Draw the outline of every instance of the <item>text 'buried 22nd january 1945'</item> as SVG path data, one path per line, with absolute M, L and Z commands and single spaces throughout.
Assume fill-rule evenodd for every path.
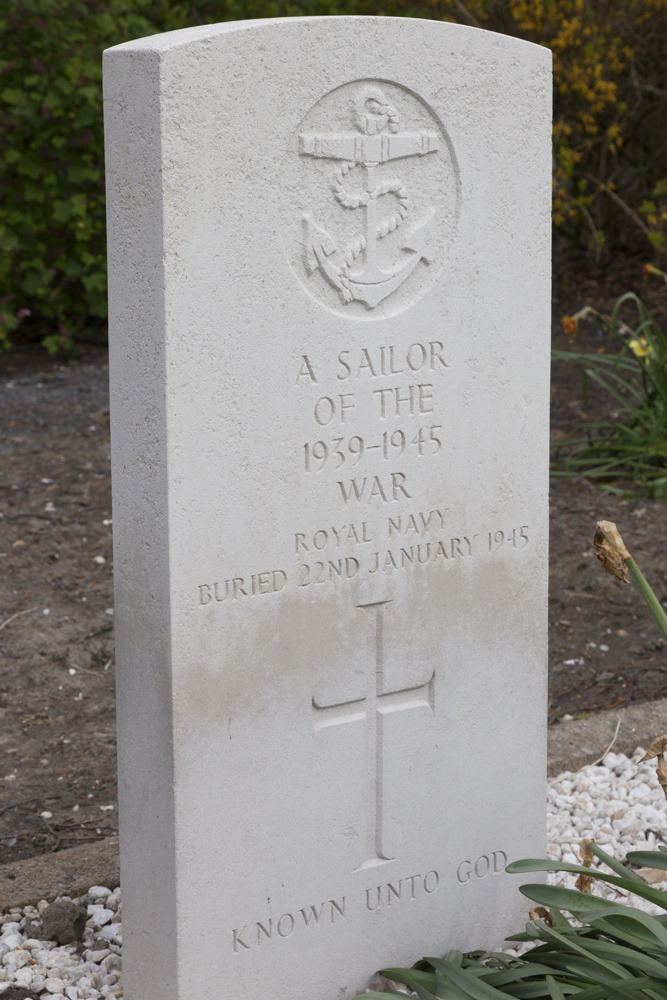
M 502 552 L 518 552 L 530 544 L 528 525 L 478 532 L 460 531 L 455 535 L 445 529 L 446 509 L 390 518 L 377 531 L 367 521 L 319 529 L 313 533 L 297 532 L 294 537 L 294 552 L 297 562 L 295 571 L 275 570 L 241 576 L 232 576 L 198 586 L 199 606 L 205 606 L 324 584 L 353 580 L 364 574 L 372 576 L 376 573 L 418 572 L 423 568 L 437 568 L 456 564 L 462 560 L 493 557 Z

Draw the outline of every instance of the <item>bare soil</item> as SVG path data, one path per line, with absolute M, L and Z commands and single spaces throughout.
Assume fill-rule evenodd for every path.
M 0 358 L 0 863 L 102 839 L 117 831 L 111 518 L 106 352 L 100 347 L 83 346 L 80 358 L 54 362 L 38 346 L 23 344 Z M 591 483 L 557 481 L 552 488 L 550 591 L 550 721 L 555 723 L 566 714 L 577 716 L 667 695 L 667 650 L 637 591 L 607 576 L 591 553 L 595 520 L 615 520 L 643 570 L 667 605 L 667 503 L 618 498 Z M 634 289 L 662 316 L 667 317 L 667 285 L 642 277 L 642 261 L 622 258 L 597 266 L 562 240 L 555 246 L 554 345 L 565 349 L 570 344 L 560 328 L 560 318 L 588 303 L 607 311 L 621 292 Z M 553 366 L 552 431 L 555 440 L 605 407 L 606 399 L 594 395 L 589 414 L 582 411 L 579 370 L 562 363 Z M 609 345 L 594 323 L 579 332 L 576 349 L 593 350 Z
M 667 649 L 638 591 L 606 575 L 591 550 L 596 519 L 616 521 L 625 541 L 661 601 L 667 606 L 667 502 L 615 496 L 591 481 L 576 482 L 555 479 L 551 486 L 549 641 L 550 721 L 555 722 L 566 713 L 576 716 L 667 696 Z M 557 239 L 554 247 L 553 348 L 586 353 L 618 351 L 619 341 L 605 333 L 598 321 L 583 321 L 574 340 L 564 333 L 560 320 L 588 305 L 608 315 L 618 297 L 627 291 L 636 292 L 667 331 L 667 283 L 644 274 L 642 259 L 618 257 L 597 265 L 565 240 Z M 556 445 L 569 433 L 617 407 L 601 389 L 590 388 L 588 410 L 583 409 L 580 369 L 569 362 L 552 363 L 551 412 L 551 438 Z
M 40 348 L 25 346 L 0 357 L 0 776 L 0 861 L 7 861 L 102 838 L 117 831 L 110 472 L 109 467 L 107 362 L 104 350 L 88 348 L 79 360 L 55 364 Z

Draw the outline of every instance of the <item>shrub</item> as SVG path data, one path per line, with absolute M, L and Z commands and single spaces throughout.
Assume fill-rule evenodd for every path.
M 0 341 L 7 343 L 9 331 L 30 314 L 47 325 L 46 346 L 53 349 L 79 335 L 88 323 L 102 324 L 106 315 L 106 274 L 101 75 L 101 52 L 106 46 L 181 24 L 178 7 L 138 0 L 8 0 L 0 14 L 0 35 L 3 41 L 0 68 Z
M 665 209 L 664 197 L 667 174 L 667 73 L 664 56 L 667 39 L 667 1 L 657 0 L 509 0 L 512 32 L 551 48 L 554 56 L 554 222 L 572 235 L 583 236 L 598 256 L 605 243 L 664 251 Z M 489 12 L 492 19 L 498 3 Z

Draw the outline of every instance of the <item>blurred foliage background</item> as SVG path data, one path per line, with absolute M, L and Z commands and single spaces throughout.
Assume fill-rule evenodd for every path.
M 550 48 L 554 56 L 554 225 L 602 262 L 618 249 L 664 265 L 667 248 L 667 0 L 465 0 L 199 0 L 0 0 L 0 346 L 8 346 L 13 334 L 40 340 L 49 351 L 68 350 L 76 340 L 102 340 L 106 329 L 106 286 L 101 57 L 104 48 L 132 38 L 207 22 L 271 16 L 362 14 L 420 17 L 457 22 L 517 36 Z

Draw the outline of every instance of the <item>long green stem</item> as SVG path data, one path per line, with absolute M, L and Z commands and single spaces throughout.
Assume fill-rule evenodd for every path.
M 663 636 L 667 641 L 667 614 L 655 595 L 633 558 L 625 559 L 625 563 L 634 582 L 652 613 Z

